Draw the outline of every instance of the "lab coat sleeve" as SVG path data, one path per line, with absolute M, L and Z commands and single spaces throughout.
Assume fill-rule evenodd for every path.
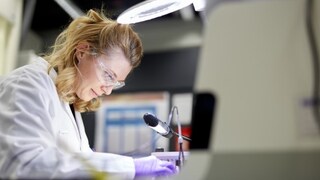
M 55 113 L 54 102 L 52 100 L 57 98 L 56 90 L 51 78 L 45 72 L 29 71 L 24 69 L 13 74 L 4 80 L 0 86 L 0 146 L 0 178 L 20 178 L 37 179 L 60 178 L 92 178 L 89 170 L 91 166 L 98 171 L 110 173 L 112 175 L 118 175 L 123 179 L 133 179 L 134 175 L 134 168 L 133 159 L 129 157 L 111 154 L 91 152 L 81 153 L 67 153 L 58 147 L 56 141 L 56 133 L 57 125 L 54 121 L 53 117 Z

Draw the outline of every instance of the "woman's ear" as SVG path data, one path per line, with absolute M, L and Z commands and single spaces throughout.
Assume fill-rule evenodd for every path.
M 80 51 L 77 49 L 75 53 L 76 57 L 79 62 L 83 59 L 84 55 L 84 52 Z
M 78 60 L 80 63 L 80 61 L 84 56 L 85 52 L 89 50 L 89 45 L 86 43 L 79 43 L 76 48 L 76 52 L 75 53 Z

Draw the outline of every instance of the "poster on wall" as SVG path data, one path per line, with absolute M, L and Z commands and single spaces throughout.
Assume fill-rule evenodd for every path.
M 154 130 L 147 126 L 143 119 L 143 115 L 146 113 L 154 114 L 158 119 L 165 121 L 168 119 L 169 105 L 169 93 L 165 92 L 144 92 L 142 93 L 117 94 L 104 97 L 103 99 L 101 108 L 97 111 L 96 120 L 96 129 L 95 142 L 97 151 L 104 152 L 114 153 L 133 156 L 147 155 L 156 150 L 156 148 L 161 147 L 166 150 L 169 146 L 169 140 L 157 134 Z

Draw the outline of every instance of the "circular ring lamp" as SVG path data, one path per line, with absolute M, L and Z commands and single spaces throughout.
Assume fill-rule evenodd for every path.
M 194 0 L 147 0 L 137 4 L 126 10 L 118 16 L 117 21 L 118 22 L 122 24 L 129 24 L 141 22 L 156 18 L 173 12 L 179 10 L 192 4 Z

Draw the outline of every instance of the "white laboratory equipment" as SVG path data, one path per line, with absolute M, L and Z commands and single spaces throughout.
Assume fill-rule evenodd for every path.
M 312 102 L 314 82 L 314 67 L 312 54 L 306 23 L 308 11 L 305 0 L 285 0 L 265 1 L 261 0 L 241 1 L 234 0 L 218 3 L 214 1 L 207 1 L 203 40 L 196 77 L 195 91 L 200 91 L 214 92 L 218 100 L 215 110 L 214 122 L 212 126 L 209 149 L 191 150 L 187 163 L 173 179 L 221 180 L 242 179 L 276 180 L 293 179 L 320 179 L 320 137 L 317 122 L 312 113 L 314 104 L 308 102 Z M 320 14 L 320 1 L 314 1 L 312 15 L 313 19 L 315 39 L 320 40 L 319 22 Z M 197 121 L 202 119 L 192 119 Z

